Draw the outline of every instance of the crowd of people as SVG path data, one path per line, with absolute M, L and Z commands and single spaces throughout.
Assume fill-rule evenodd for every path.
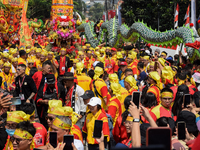
M 29 45 L 22 47 L 13 46 L 3 51 L 0 56 L 0 83 L 1 87 L 0 102 L 0 149 L 5 150 L 32 150 L 35 148 L 47 150 L 63 150 L 65 146 L 64 135 L 74 135 L 74 142 L 70 144 L 74 150 L 84 150 L 82 149 L 94 150 L 98 149 L 102 150 L 116 148 L 122 149 L 146 146 L 147 137 L 145 132 L 150 128 L 156 128 L 163 127 L 170 128 L 172 133 L 171 139 L 172 149 L 180 150 L 185 149 L 190 149 L 195 150 L 199 149 L 200 137 L 198 134 L 200 130 L 200 61 L 199 59 L 191 62 L 189 58 L 182 56 L 180 51 L 178 55 L 168 56 L 167 52 L 156 49 L 154 54 L 148 45 L 143 47 L 140 45 L 127 43 L 123 48 L 105 47 L 101 46 L 94 48 L 87 42 L 78 53 L 74 59 L 70 59 L 66 54 L 67 48 L 61 48 L 59 53 L 50 52 L 40 47 L 36 47 Z M 93 136 L 96 120 L 103 121 L 101 137 L 97 138 Z M 185 139 L 178 139 L 177 122 L 185 122 Z M 57 132 L 57 146 L 55 147 L 51 144 L 50 139 L 51 132 Z M 141 97 L 138 105 L 134 103 L 133 94 L 140 91 Z M 184 106 L 184 97 L 189 94 L 191 102 Z M 20 100 L 20 104 L 14 104 L 13 100 Z

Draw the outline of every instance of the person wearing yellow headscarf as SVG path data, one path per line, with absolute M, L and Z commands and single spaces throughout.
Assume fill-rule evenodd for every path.
M 34 60 L 33 59 L 29 59 L 27 60 L 28 62 L 28 66 L 26 68 L 25 74 L 28 75 L 30 74 L 30 71 L 34 64 Z
M 11 63 L 12 61 L 12 67 L 10 71 L 11 71 L 11 73 L 15 74 L 17 72 L 16 68 L 17 70 L 18 62 L 18 58 L 14 57 L 16 58 L 12 58 Z
M 154 94 L 157 100 L 157 104 L 161 103 L 160 102 L 160 89 L 162 89 L 162 82 L 161 84 L 160 79 L 161 79 L 157 71 L 154 71 L 150 72 L 148 77 L 148 81 L 150 84 L 150 86 L 148 90 L 147 91 L 148 94 L 150 92 Z
M 149 66 L 149 62 L 150 58 L 149 56 L 145 56 L 144 55 L 142 63 L 143 61 L 144 64 L 144 70 L 147 74 L 147 67 Z
M 40 59 L 40 57 L 42 50 L 41 48 L 37 48 L 36 51 L 36 53 L 35 58 L 32 58 L 36 61 Z
M 14 76 L 11 72 L 10 74 L 11 64 L 9 62 L 5 62 L 7 63 L 4 63 L 3 68 L 3 72 L 0 73 L 0 75 L 2 78 L 2 86 L 1 84 L 2 89 L 7 90 L 9 90 L 10 86 L 14 81 Z
M 137 58 L 137 53 L 135 52 L 130 53 L 132 54 L 128 54 L 127 58 L 128 68 L 131 68 L 133 71 L 133 75 L 135 75 L 137 77 L 139 74 L 139 72 L 137 68 L 138 61 Z
M 138 86 L 136 85 L 136 81 L 134 77 L 130 75 L 126 77 L 124 81 L 124 83 L 125 87 L 129 93 L 129 95 L 132 95 L 133 92 L 138 91 Z
M 38 70 L 38 71 L 42 71 L 42 65 L 44 61 L 45 63 L 47 54 L 46 52 L 41 52 L 40 58 L 38 61 L 37 59 L 34 65 Z
M 108 107 L 108 114 L 111 115 L 113 122 L 113 126 L 115 126 L 116 121 L 119 115 L 120 117 L 122 113 L 121 103 L 120 101 L 122 100 L 121 91 L 121 85 L 118 83 L 111 83 L 109 91 L 110 93 L 112 98 L 109 100 Z
M 84 65 L 86 61 L 84 53 L 81 51 L 78 52 L 78 57 L 80 58 L 78 58 L 80 62 L 84 63 Z
M 29 122 L 29 121 L 26 121 L 19 123 L 19 127 L 16 129 L 14 134 L 10 139 L 10 140 L 12 143 L 13 147 L 12 149 L 22 150 L 26 149 L 27 150 L 33 150 L 35 147 L 35 145 L 33 137 L 35 136 L 36 130 L 32 123 Z
M 107 106 L 106 105 L 108 101 L 107 100 L 108 91 L 107 86 L 105 82 L 102 78 L 103 78 L 104 70 L 100 67 L 96 66 L 98 67 L 95 67 L 94 74 L 95 72 L 93 79 L 94 79 L 93 84 L 93 85 L 92 89 L 96 97 L 99 97 L 102 101 L 101 106 L 105 109 L 103 110 L 107 110 Z
M 88 50 L 86 54 L 87 58 L 86 56 L 86 61 L 85 65 L 87 69 L 88 70 L 94 69 L 93 68 L 93 63 L 95 62 L 95 58 L 93 58 L 93 57 L 92 53 L 93 55 L 92 51 Z
M 13 148 L 12 142 L 10 141 L 10 137 L 14 135 L 16 129 L 18 124 L 21 122 L 26 121 L 27 121 L 31 118 L 22 111 L 14 111 L 12 112 L 7 112 L 6 128 L 6 132 L 7 132 L 9 136 L 8 137 L 7 142 L 5 146 L 5 150 L 9 150 Z
M 78 62 L 76 65 L 77 82 L 78 85 L 84 89 L 84 91 L 91 90 L 92 85 L 92 81 L 90 77 L 88 77 L 85 73 L 84 64 L 82 62 Z
M 9 53 L 5 52 L 3 52 L 1 56 L 1 58 L 4 64 L 5 63 L 8 61 Z
M 20 50 L 19 53 L 20 57 L 18 59 L 18 64 L 25 64 L 27 67 L 27 64 L 26 59 L 27 55 L 25 51 L 26 50 Z
M 126 89 L 121 86 L 120 85 L 120 90 L 122 98 L 120 100 L 121 105 L 122 113 L 125 111 L 124 102 L 125 98 L 129 95 L 129 93 Z M 109 74 L 109 80 L 111 84 L 114 83 L 119 83 L 119 81 L 118 77 L 116 73 L 112 74 Z
M 147 72 L 150 73 L 152 71 L 154 71 L 155 62 L 153 61 L 151 61 L 147 68 Z

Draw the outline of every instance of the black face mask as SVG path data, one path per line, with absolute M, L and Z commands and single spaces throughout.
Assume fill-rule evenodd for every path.
M 106 52 L 106 56 L 112 57 L 110 56 L 112 56 L 111 52 Z

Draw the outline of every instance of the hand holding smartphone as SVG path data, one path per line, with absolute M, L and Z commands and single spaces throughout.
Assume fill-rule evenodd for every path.
M 183 98 L 184 104 L 184 108 L 187 108 L 187 104 L 188 106 L 191 102 L 191 95 L 189 94 L 185 94 Z
M 73 150 L 72 143 L 74 143 L 74 135 L 64 135 L 64 143 L 66 143 L 64 149 L 62 150 Z
M 186 130 L 186 125 L 184 121 L 179 122 L 177 123 L 178 135 L 178 139 L 181 140 L 185 140 L 186 138 L 186 132 L 185 128 Z
M 132 101 L 137 107 L 139 110 L 139 107 L 141 99 L 141 92 L 133 92 L 132 95 Z

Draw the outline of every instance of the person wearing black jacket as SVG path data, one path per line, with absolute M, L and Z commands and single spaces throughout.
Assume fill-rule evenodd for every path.
M 67 73 L 69 66 L 70 68 L 70 61 L 69 57 L 65 56 L 66 54 L 66 48 L 62 48 L 60 51 L 60 55 L 55 58 L 58 62 L 59 66 L 57 69 L 58 70 L 58 74 L 59 76 L 63 76 L 66 71 Z
M 23 106 L 23 103 L 27 102 L 28 103 L 33 103 L 33 100 L 32 100 L 37 91 L 36 86 L 33 79 L 29 76 L 25 74 L 26 66 L 23 64 L 19 64 L 17 68 L 17 71 L 18 75 L 15 80 L 15 84 L 16 86 L 14 94 L 15 97 L 20 97 L 22 104 Z
M 45 127 L 47 130 L 48 128 L 47 120 L 45 120 L 45 119 L 47 115 L 48 105 L 48 101 L 51 100 L 63 100 L 64 98 L 65 97 L 61 97 L 65 95 L 64 91 L 64 87 L 60 84 L 58 83 L 53 74 L 49 74 L 46 76 L 46 80 L 44 86 L 42 86 L 39 90 L 37 95 L 36 102 L 38 114 L 40 121 Z

